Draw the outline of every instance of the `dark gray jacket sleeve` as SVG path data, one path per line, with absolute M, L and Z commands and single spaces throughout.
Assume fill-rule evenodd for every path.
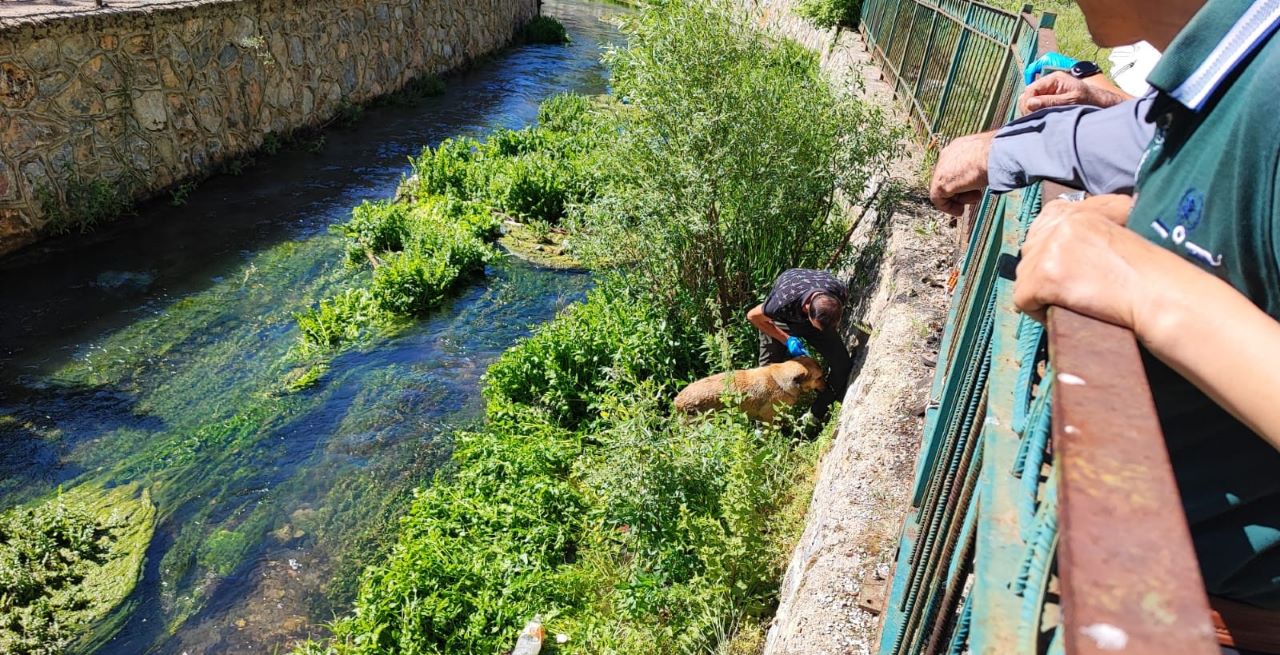
M 995 192 L 1006 192 L 1042 180 L 1051 180 L 1095 194 L 1116 193 L 1132 193 L 1141 159 L 1154 134 L 1154 125 L 1144 120 L 1155 95 L 1149 95 L 1111 107 L 1069 106 L 1047 108 L 1013 121 L 998 131 L 993 141 L 988 164 L 989 187 Z

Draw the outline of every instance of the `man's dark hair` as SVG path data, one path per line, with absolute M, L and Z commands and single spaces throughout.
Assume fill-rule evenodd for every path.
M 810 299 L 809 308 L 809 317 L 818 323 L 824 331 L 837 326 L 841 318 L 843 307 L 842 302 L 833 295 L 825 293 L 817 293 Z

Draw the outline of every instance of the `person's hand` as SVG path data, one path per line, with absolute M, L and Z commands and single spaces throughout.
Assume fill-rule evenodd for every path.
M 941 151 L 934 169 L 929 191 L 931 203 L 939 210 L 955 216 L 963 214 L 966 205 L 976 204 L 981 201 L 983 191 L 988 183 L 988 162 L 994 132 L 989 132 L 957 138 Z
M 805 348 L 801 339 L 794 336 L 792 336 L 787 339 L 786 344 L 788 351 L 792 357 L 810 356 L 808 352 Z
M 1037 77 L 1045 68 L 1069 69 L 1079 62 L 1075 59 L 1058 52 L 1050 52 L 1035 60 L 1024 69 L 1024 80 L 1025 84 L 1030 85 Z
M 1014 289 L 1014 301 L 1018 308 L 1040 322 L 1044 322 L 1048 306 L 1060 306 L 1117 325 L 1139 331 L 1141 318 L 1150 315 L 1143 310 L 1161 281 L 1142 272 L 1156 270 L 1149 265 L 1153 262 L 1167 264 L 1163 259 L 1177 257 L 1122 226 L 1132 200 L 1110 196 L 1099 196 L 1080 202 L 1055 201 L 1046 205 L 1031 227 L 1023 246 Z
M 1018 107 L 1024 114 L 1050 107 L 1069 105 L 1088 105 L 1100 107 L 1110 107 L 1130 99 L 1128 95 L 1115 89 L 1099 74 L 1084 80 L 1080 80 L 1065 72 L 1056 72 L 1029 83 L 1018 98 Z

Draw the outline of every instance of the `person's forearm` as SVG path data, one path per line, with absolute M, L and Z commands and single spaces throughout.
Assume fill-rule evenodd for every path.
M 1164 268 L 1149 302 L 1135 312 L 1135 333 L 1152 353 L 1181 374 L 1274 446 L 1280 450 L 1280 403 L 1276 392 L 1280 389 L 1280 324 L 1228 284 L 1186 262 L 1180 266 Z
M 788 340 L 789 335 L 778 327 L 769 316 L 766 315 L 763 310 L 763 305 L 757 305 L 748 311 L 747 318 L 757 329 L 766 335 L 780 342 L 784 343 Z

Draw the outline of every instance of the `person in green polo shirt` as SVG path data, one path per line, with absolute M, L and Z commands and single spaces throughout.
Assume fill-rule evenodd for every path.
M 1146 117 L 1157 128 L 1138 174 L 1135 196 L 1101 196 L 1077 203 L 1050 202 L 1028 233 L 1017 275 L 1015 301 L 1021 309 L 1042 320 L 1047 306 L 1063 306 L 1133 329 L 1143 347 L 1146 367 L 1208 591 L 1212 595 L 1271 609 L 1280 609 L 1280 119 L 1280 36 L 1280 0 L 1079 0 L 1094 39 L 1102 47 L 1135 41 L 1134 24 L 1161 37 L 1150 42 L 1166 54 L 1147 80 L 1158 93 Z

